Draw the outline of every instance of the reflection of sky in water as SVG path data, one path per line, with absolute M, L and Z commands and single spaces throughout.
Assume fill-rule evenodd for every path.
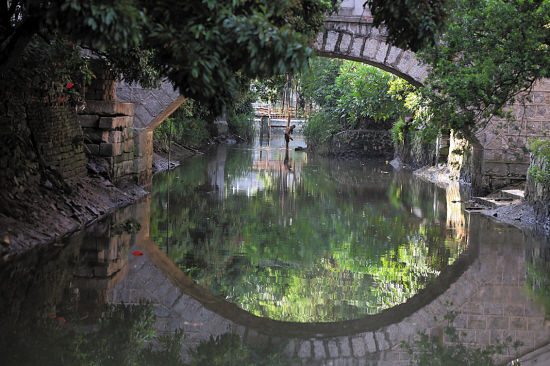
M 289 144 L 288 158 L 290 163 L 285 164 L 285 151 L 284 128 L 273 129 L 268 146 L 267 142 L 267 138 L 260 140 L 259 135 L 254 139 L 252 153 L 254 163 L 250 170 L 243 175 L 233 176 L 228 175 L 229 180 L 228 187 L 224 187 L 224 198 L 231 194 L 244 194 L 248 196 L 252 196 L 266 188 L 266 171 L 271 171 L 279 179 L 285 179 L 290 191 L 294 191 L 295 183 L 300 181 L 301 177 L 301 168 L 307 161 L 307 155 L 303 152 L 297 152 L 293 149 L 297 147 L 305 147 L 304 137 L 300 132 L 296 132 L 292 135 L 293 139 Z M 217 184 L 222 184 L 219 179 Z

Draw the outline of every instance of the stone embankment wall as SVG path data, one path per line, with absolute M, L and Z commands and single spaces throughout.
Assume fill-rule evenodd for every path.
M 436 147 L 435 143 L 429 143 L 422 141 L 421 134 L 407 133 L 404 138 L 404 141 L 395 143 L 395 158 L 397 158 L 403 163 L 414 169 L 417 169 L 426 166 L 431 166 L 435 164 L 436 158 Z
M 530 138 L 550 138 L 550 79 L 544 79 L 535 83 L 531 93 L 516 98 L 516 102 L 509 107 L 509 109 L 516 121 L 509 122 L 502 119 L 494 119 L 483 129 L 476 133 L 476 137 L 483 151 L 482 156 L 481 168 L 482 180 L 481 185 L 489 190 L 494 190 L 516 182 L 525 180 L 530 161 L 529 152 Z
M 32 185 L 49 180 L 54 184 L 59 183 L 59 178 L 68 179 L 78 178 L 86 175 L 86 160 L 81 129 L 76 120 L 76 111 L 66 100 L 62 85 L 50 85 L 46 88 L 29 88 L 24 90 L 20 86 L 4 80 L 0 92 L 0 185 L 4 194 L 10 194 L 24 191 Z
M 152 131 L 144 131 L 134 128 L 134 117 L 135 107 L 133 103 L 123 103 L 116 100 L 116 84 L 111 73 L 100 69 L 96 73 L 96 78 L 91 86 L 86 91 L 86 107 L 78 114 L 78 120 L 83 129 L 87 153 L 90 157 L 99 157 L 106 162 L 105 169 L 110 180 L 116 183 L 131 180 L 141 185 L 150 184 L 152 160 Z
M 550 139 L 550 79 L 544 79 L 536 82 L 530 93 L 516 98 L 516 102 L 508 108 L 514 119 L 510 121 L 498 118 L 494 118 L 482 129 L 476 133 L 474 138 L 468 143 L 454 139 L 453 144 L 464 150 L 465 157 L 456 156 L 459 154 L 450 154 L 449 163 L 450 167 L 455 170 L 455 175 L 466 181 L 472 183 L 473 194 L 485 194 L 508 185 L 525 181 L 530 162 L 529 155 L 530 140 L 538 138 Z
M 335 135 L 316 149 L 317 152 L 323 155 L 327 155 L 339 157 L 352 158 L 382 158 L 391 159 L 393 155 L 393 143 L 391 137 L 390 132 L 385 130 L 351 130 L 341 132 Z

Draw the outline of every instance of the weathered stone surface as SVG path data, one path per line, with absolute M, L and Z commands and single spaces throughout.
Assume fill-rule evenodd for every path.
M 109 131 L 108 134 L 108 138 L 106 142 L 113 143 L 118 143 L 122 142 L 122 132 L 120 131 Z
M 100 145 L 100 155 L 103 156 L 113 156 L 120 155 L 122 151 L 122 144 L 118 143 L 103 143 L 101 144 Z
M 310 358 L 311 358 L 311 352 L 312 350 L 311 343 L 308 339 L 308 341 L 304 341 L 300 344 L 297 355 L 298 355 L 298 357 L 303 359 Z
M 107 131 L 97 129 L 93 128 L 83 128 L 83 132 L 85 141 L 100 144 L 98 143 L 108 142 L 109 132 Z
M 329 355 L 331 358 L 335 358 L 339 356 L 339 353 L 338 346 L 335 340 L 329 340 L 327 344 Z
M 327 155 L 344 157 L 364 157 L 368 158 L 377 157 L 391 158 L 393 155 L 394 148 L 389 131 L 381 130 L 351 130 L 339 133 L 335 135 L 324 144 L 316 148 L 319 153 Z
M 340 347 L 342 357 L 349 357 L 352 355 L 350 342 L 348 337 L 339 337 L 338 339 L 338 343 Z
M 96 128 L 98 127 L 99 117 L 98 115 L 85 115 L 79 114 L 77 118 L 82 128 Z
M 83 112 L 83 114 L 109 116 L 109 115 L 114 116 L 120 115 L 133 116 L 134 114 L 134 103 L 124 103 L 113 101 L 101 101 L 91 100 L 87 102 Z
M 391 347 L 390 346 L 383 332 L 376 332 L 375 335 L 376 340 L 379 350 L 383 351 L 388 349 Z
M 375 344 L 374 334 L 371 332 L 369 332 L 365 334 L 365 340 L 368 352 L 371 353 L 373 353 L 377 351 L 376 342 Z
M 86 144 L 86 151 L 88 154 L 95 155 L 95 156 L 99 155 L 99 150 L 100 152 L 99 145 L 100 144 Z
M 364 339 L 360 337 L 352 337 L 351 340 L 352 348 L 354 357 L 364 357 L 366 353 L 365 344 Z
M 321 360 L 326 358 L 327 357 L 324 345 L 322 341 L 320 340 L 314 340 L 313 343 L 313 354 L 315 359 L 317 360 Z
M 101 117 L 99 121 L 99 129 L 109 130 L 120 129 L 133 126 L 133 117 L 127 116 L 119 116 L 117 117 Z

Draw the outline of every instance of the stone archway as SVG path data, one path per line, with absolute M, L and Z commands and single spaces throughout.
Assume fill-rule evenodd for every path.
M 374 27 L 370 13 L 365 9 L 366 16 L 335 16 L 327 17 L 325 21 L 325 31 L 320 34 L 312 47 L 320 56 L 344 59 L 366 63 L 394 74 L 406 80 L 417 87 L 422 85 L 429 72 L 428 67 L 420 62 L 413 52 L 400 49 L 387 43 L 387 35 L 385 29 Z

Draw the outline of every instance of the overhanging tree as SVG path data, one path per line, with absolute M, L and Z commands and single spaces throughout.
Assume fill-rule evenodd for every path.
M 307 45 L 308 39 L 314 36 L 323 24 L 324 14 L 336 4 L 338 0 L 275 0 L 271 1 L 241 0 L 198 0 L 180 1 L 122 0 L 115 2 L 100 0 L 64 0 L 60 1 L 21 0 L 0 2 L 0 73 L 16 67 L 26 47 L 36 36 L 50 43 L 61 38 L 98 52 L 111 62 L 114 68 L 124 71 L 128 79 L 151 84 L 158 75 L 168 77 L 183 94 L 219 108 L 230 100 L 239 87 L 236 72 L 249 78 L 296 72 L 302 67 L 312 52 Z

